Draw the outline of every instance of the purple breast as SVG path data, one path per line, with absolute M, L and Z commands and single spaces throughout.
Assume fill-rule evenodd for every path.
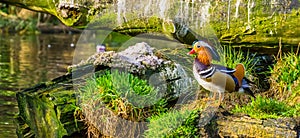
M 202 71 L 207 69 L 208 67 L 208 66 L 202 63 L 196 58 L 194 61 L 195 66 L 197 70 L 198 71 Z

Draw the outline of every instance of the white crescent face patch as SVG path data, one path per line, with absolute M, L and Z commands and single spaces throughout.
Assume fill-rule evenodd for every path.
M 196 48 L 200 48 L 202 46 L 207 47 L 205 48 L 209 48 L 208 49 L 212 55 L 212 57 L 214 60 L 218 60 L 219 62 L 220 58 L 219 55 L 214 48 L 207 43 L 203 41 L 199 41 L 197 42 L 193 45 L 198 47 Z

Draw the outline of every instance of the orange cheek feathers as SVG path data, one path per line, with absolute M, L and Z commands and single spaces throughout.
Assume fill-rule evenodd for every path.
M 209 51 L 204 50 L 200 50 L 198 53 L 198 56 L 197 57 L 199 61 L 206 65 L 210 65 L 212 60 L 211 55 L 207 52 Z

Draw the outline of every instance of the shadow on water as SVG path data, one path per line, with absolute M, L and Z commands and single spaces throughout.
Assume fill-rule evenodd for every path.
M 15 96 L 16 92 L 22 89 L 30 87 L 40 82 L 44 82 L 57 77 L 66 73 L 66 67 L 72 63 L 73 55 L 74 50 L 76 46 L 75 45 L 79 35 L 47 35 L 43 34 L 41 35 L 18 36 L 16 35 L 1 35 L 0 38 L 0 108 L 0 137 L 17 137 L 15 132 L 16 130 L 16 126 L 14 123 L 14 116 L 18 111 L 17 104 Z

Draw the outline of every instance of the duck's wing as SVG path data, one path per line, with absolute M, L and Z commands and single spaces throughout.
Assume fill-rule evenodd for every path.
M 241 87 L 243 82 L 242 82 L 245 77 L 245 69 L 244 65 L 239 63 L 239 64 L 236 65 L 235 69 L 229 68 L 221 65 L 215 64 L 212 65 L 218 70 L 223 73 L 229 74 L 234 80 L 238 85 L 236 86 Z
M 223 73 L 225 73 L 231 75 L 235 72 L 237 71 L 234 69 L 229 68 L 218 64 L 212 64 L 212 66 L 213 66 L 218 70 Z
M 251 90 L 250 87 L 251 87 L 250 84 L 254 84 L 255 83 L 249 80 L 249 79 L 245 77 L 245 69 L 243 65 L 241 64 L 237 64 L 235 68 L 236 69 L 232 69 L 221 65 L 215 64 L 212 65 L 219 71 L 223 73 L 225 73 L 231 76 L 235 83 L 237 87 L 236 90 L 240 89 L 238 88 L 243 88 L 243 91 L 247 94 L 248 94 L 253 97 L 256 98 L 254 94 Z

